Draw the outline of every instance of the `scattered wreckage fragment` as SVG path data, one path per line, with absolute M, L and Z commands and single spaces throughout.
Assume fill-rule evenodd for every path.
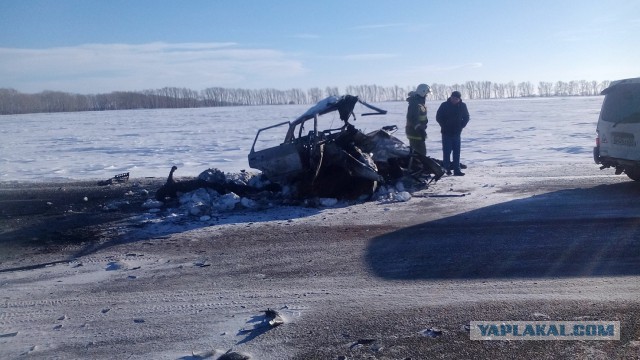
M 222 171 L 215 169 L 209 169 L 201 173 L 197 178 L 179 181 L 175 180 L 173 175 L 177 168 L 173 166 L 164 185 L 157 190 L 155 196 L 157 201 L 164 201 L 177 198 L 180 193 L 186 193 L 203 188 L 213 189 L 220 194 L 234 193 L 241 196 L 253 195 L 265 191 L 271 191 L 276 192 L 281 190 L 280 186 L 276 184 L 266 182 L 259 187 L 254 186 L 229 180 Z
M 264 312 L 264 316 L 261 321 L 248 328 L 243 328 L 238 331 L 242 334 L 250 333 L 258 331 L 263 332 L 269 330 L 285 323 L 284 319 L 279 312 L 275 310 L 267 308 Z
M 99 186 L 103 186 L 110 185 L 116 183 L 123 183 L 128 181 L 129 179 L 129 172 L 124 173 L 118 174 L 111 178 L 106 180 L 100 181 L 98 183 Z
M 360 100 L 357 96 L 345 95 L 340 97 L 332 96 L 320 101 L 292 122 L 287 121 L 267 127 L 258 130 L 248 157 L 250 167 L 261 171 L 272 182 L 282 185 L 291 185 L 296 187 L 298 195 L 302 197 L 310 196 L 356 198 L 363 195 L 371 195 L 380 184 L 392 184 L 404 177 L 408 177 L 426 185 L 429 182 L 438 180 L 444 173 L 444 169 L 433 159 L 414 152 L 400 140 L 392 135 L 397 126 L 387 126 L 366 135 L 349 122 L 350 117 L 355 121 L 354 107 L 358 103 L 374 111 L 361 115 L 383 115 L 387 112 Z M 256 144 L 262 132 L 287 125 L 286 134 L 282 143 L 276 146 L 256 151 Z M 337 128 L 320 130 L 319 117 L 335 111 L 338 113 L 343 125 Z

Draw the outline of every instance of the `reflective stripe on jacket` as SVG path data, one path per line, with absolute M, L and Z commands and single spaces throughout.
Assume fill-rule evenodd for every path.
M 408 105 L 406 119 L 406 135 L 408 139 L 424 140 L 426 128 L 428 121 L 427 114 L 427 110 L 425 103 L 426 98 L 415 94 L 407 98 Z

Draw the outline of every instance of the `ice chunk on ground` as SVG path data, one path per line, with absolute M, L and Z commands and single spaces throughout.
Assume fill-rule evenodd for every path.
M 158 208 L 162 206 L 163 204 L 162 202 L 155 200 L 151 199 L 147 199 L 142 205 L 143 208 L 146 209 Z
M 230 192 L 219 197 L 218 201 L 214 204 L 214 208 L 215 208 L 220 211 L 229 210 L 233 209 L 237 203 L 241 201 L 239 196 L 236 194 L 232 192 Z

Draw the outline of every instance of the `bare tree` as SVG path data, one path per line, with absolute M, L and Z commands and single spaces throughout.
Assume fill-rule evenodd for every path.
M 505 84 L 499 83 L 493 83 L 492 86 L 493 97 L 495 98 L 499 98 L 501 99 L 506 97 L 506 88 Z
M 317 88 L 312 88 L 307 91 L 308 96 L 308 100 L 312 103 L 316 103 L 322 99 L 322 96 L 323 94 L 321 89 L 316 87 Z
M 469 99 L 474 99 L 478 97 L 477 92 L 477 85 L 475 81 L 467 81 L 464 85 L 465 92 L 464 90 L 465 96 Z
M 510 82 L 506 84 L 505 85 L 505 90 L 508 98 L 515 98 L 517 93 L 517 88 L 513 81 Z
M 448 89 L 447 85 L 435 83 L 431 85 L 432 95 L 431 95 L 434 100 L 446 100 L 448 96 Z
M 518 84 L 518 91 L 521 97 L 529 97 L 533 96 L 533 91 L 534 89 L 532 83 L 528 82 L 522 82 Z
M 578 95 L 579 89 L 578 82 L 574 80 L 570 81 L 569 81 L 567 85 L 567 95 L 574 96 L 574 95 Z
M 150 108 L 179 108 L 242 105 L 308 104 L 317 102 L 325 97 L 339 94 L 338 87 L 326 87 L 324 91 L 319 88 L 279 90 L 274 88 L 262 89 L 247 89 L 212 87 L 198 92 L 187 88 L 165 87 L 165 88 L 140 91 L 113 92 L 106 94 L 85 95 L 51 91 L 45 91 L 35 94 L 24 94 L 12 89 L 0 89 L 0 114 L 10 114 L 71 111 L 93 111 Z M 431 100 L 446 100 L 454 90 L 460 91 L 468 99 L 500 98 L 522 96 L 534 96 L 534 86 L 528 82 L 521 82 L 516 86 L 513 82 L 505 83 L 494 83 L 487 81 L 468 81 L 463 84 L 448 85 L 435 83 L 431 85 Z M 581 80 L 567 82 L 559 81 L 555 83 L 545 82 L 538 82 L 538 96 L 574 96 L 597 95 L 611 83 L 607 80 L 602 82 Z M 401 87 L 396 85 L 387 87 L 375 85 L 350 85 L 345 88 L 345 93 L 359 96 L 367 101 L 379 102 L 384 101 L 403 101 L 414 86 Z
M 589 83 L 590 89 L 590 95 L 600 95 L 598 94 L 602 91 L 601 90 L 597 81 L 592 81 Z
M 334 96 L 339 96 L 339 92 L 338 87 L 331 87 L 327 86 L 325 89 L 325 97 Z
M 545 97 L 549 97 L 553 95 L 553 83 L 549 82 L 539 82 L 538 89 L 538 95 L 541 96 Z
M 562 81 L 558 81 L 555 85 L 555 90 L 554 92 L 555 96 L 564 96 L 568 95 L 568 84 Z
M 491 98 L 492 90 L 492 82 L 488 81 L 483 81 L 479 83 L 480 91 L 480 98 L 485 99 L 487 99 Z

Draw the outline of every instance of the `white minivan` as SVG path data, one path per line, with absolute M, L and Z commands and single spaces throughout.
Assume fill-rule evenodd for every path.
M 596 146 L 593 153 L 596 164 L 601 164 L 601 169 L 614 167 L 617 174 L 626 173 L 628 177 L 636 181 L 640 181 L 640 78 L 634 78 L 610 82 L 610 86 L 603 90 L 601 94 L 605 95 L 597 125 Z

